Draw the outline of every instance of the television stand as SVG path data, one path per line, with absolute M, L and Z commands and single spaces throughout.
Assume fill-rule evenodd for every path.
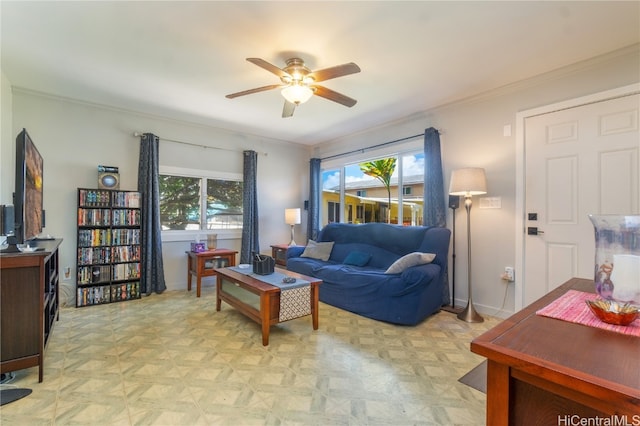
M 38 366 L 38 383 L 43 381 L 44 352 L 55 323 L 59 318 L 59 246 L 63 240 L 59 240 L 38 243 L 40 251 L 17 253 L 1 253 L 0 258 L 0 348 L 0 374 Z

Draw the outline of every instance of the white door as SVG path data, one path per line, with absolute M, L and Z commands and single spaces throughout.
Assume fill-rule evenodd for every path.
M 594 278 L 594 229 L 587 215 L 592 214 L 639 214 L 639 166 L 640 137 L 638 129 L 640 102 L 639 95 L 635 94 L 526 118 L 524 122 L 525 175 L 524 188 L 525 192 L 523 277 L 522 300 L 525 307 L 572 277 Z

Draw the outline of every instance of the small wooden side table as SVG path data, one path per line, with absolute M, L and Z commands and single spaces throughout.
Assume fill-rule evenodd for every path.
M 286 244 L 277 244 L 271 245 L 272 251 L 272 256 L 275 260 L 276 265 L 278 265 L 286 267 L 287 255 L 287 251 L 290 245 Z
M 219 268 L 236 265 L 236 257 L 237 251 L 221 248 L 201 252 L 197 252 L 186 251 L 187 257 L 187 269 L 188 277 L 187 281 L 188 287 L 188 291 L 191 291 L 192 279 L 192 275 L 196 275 L 196 283 L 197 297 L 201 296 L 201 281 L 202 277 L 211 276 L 216 276 L 215 268 Z

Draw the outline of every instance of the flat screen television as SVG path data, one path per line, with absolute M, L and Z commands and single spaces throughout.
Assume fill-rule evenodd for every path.
M 18 135 L 16 139 L 15 191 L 13 195 L 14 211 L 14 226 L 13 235 L 9 235 L 7 239 L 9 247 L 2 251 L 17 251 L 17 244 L 23 244 L 35 238 L 42 232 L 44 224 L 43 193 L 43 158 L 27 132 L 24 128 Z

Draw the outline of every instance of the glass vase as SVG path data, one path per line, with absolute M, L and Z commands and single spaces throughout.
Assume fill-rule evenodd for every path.
M 208 234 L 207 237 L 207 246 L 208 250 L 213 250 L 217 248 L 217 234 Z
M 604 299 L 640 306 L 640 215 L 588 215 L 595 229 L 595 273 L 594 278 L 597 294 Z

